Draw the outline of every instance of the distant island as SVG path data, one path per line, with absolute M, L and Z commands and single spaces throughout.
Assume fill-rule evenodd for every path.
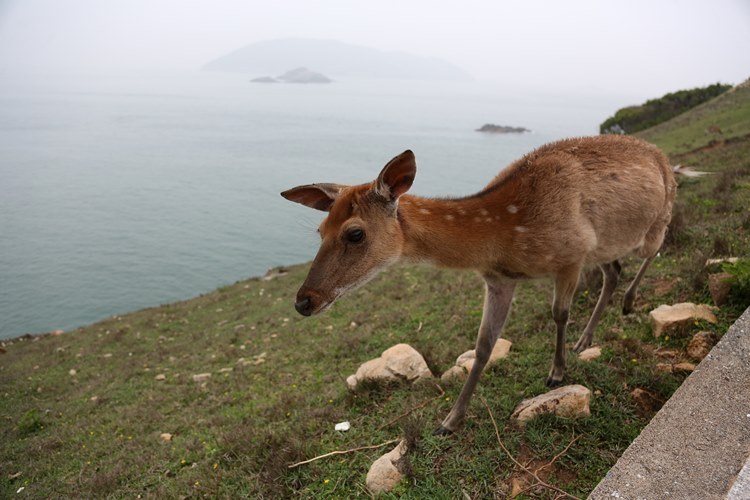
M 467 81 L 473 79 L 468 73 L 449 62 L 438 58 L 419 56 L 403 52 L 386 51 L 329 40 L 301 39 L 281 39 L 260 42 L 252 44 L 222 56 L 206 64 L 203 69 L 209 71 L 247 73 L 257 75 L 270 75 L 281 74 L 291 68 L 312 68 L 332 77 L 384 78 L 419 80 Z M 271 83 L 268 76 L 258 82 Z
M 513 133 L 520 133 L 531 132 L 530 130 L 524 127 L 519 127 L 507 126 L 491 124 L 486 124 L 475 130 L 479 132 L 494 133 L 502 134 Z
M 275 78 L 269 76 L 265 76 L 252 79 L 251 82 L 256 83 L 330 83 L 332 80 L 326 76 L 320 73 L 312 71 L 304 67 L 300 67 L 286 72 L 283 74 Z

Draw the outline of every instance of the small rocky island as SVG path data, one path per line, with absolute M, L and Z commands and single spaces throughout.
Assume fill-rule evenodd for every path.
M 252 79 L 251 82 L 256 83 L 329 83 L 333 81 L 326 76 L 320 73 L 312 71 L 304 67 L 300 67 L 289 71 L 275 78 L 269 76 L 265 76 Z
M 530 132 L 532 131 L 524 127 L 517 127 L 500 125 L 490 124 L 486 124 L 475 131 L 490 133 L 504 134 L 511 133 L 521 133 Z

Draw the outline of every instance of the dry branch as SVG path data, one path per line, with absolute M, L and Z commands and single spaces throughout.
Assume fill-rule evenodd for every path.
M 544 481 L 534 472 L 516 460 L 505 446 L 500 437 L 499 431 L 493 414 L 485 399 L 481 396 L 480 399 L 487 410 L 492 422 L 495 432 L 497 440 L 500 446 L 509 458 L 521 469 L 533 477 L 538 482 L 523 491 L 525 491 L 537 486 L 541 486 L 556 492 L 560 494 L 562 498 L 570 498 L 576 500 L 581 500 L 581 499 L 564 491 L 559 488 Z M 568 449 L 577 438 L 574 438 L 564 451 Z M 562 453 L 552 459 L 553 461 L 562 456 Z M 551 465 L 552 461 L 546 465 L 544 466 Z
M 396 438 L 376 445 L 365 446 L 346 450 L 338 450 L 334 451 L 303 461 L 289 465 L 288 466 L 289 469 L 297 467 L 301 465 L 307 464 L 320 459 L 328 457 L 342 454 L 346 454 L 369 449 L 373 449 L 392 444 L 401 440 L 400 438 Z

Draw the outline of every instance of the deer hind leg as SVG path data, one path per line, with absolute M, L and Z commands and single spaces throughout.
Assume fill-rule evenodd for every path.
M 552 310 L 553 318 L 556 324 L 556 340 L 555 353 L 552 367 L 546 381 L 547 387 L 554 387 L 558 385 L 562 382 L 566 365 L 565 336 L 569 315 L 569 311 L 576 288 L 580 272 L 580 266 L 576 266 L 567 269 L 558 274 L 555 283 L 555 291 Z
M 610 300 L 618 282 L 621 269 L 620 263 L 616 260 L 609 263 L 602 264 L 599 266 L 603 274 L 603 282 L 599 298 L 590 319 L 573 349 L 575 352 L 579 353 L 589 347 L 592 342 L 594 332 L 600 320 L 604 310 Z
M 486 278 L 486 288 L 483 315 L 476 344 L 476 358 L 468 377 L 456 402 L 448 415 L 434 434 L 439 435 L 448 435 L 457 430 L 462 424 L 472 395 L 482 372 L 499 337 L 511 306 L 511 302 L 515 286 L 514 282 L 494 282 Z
M 637 289 L 646 271 L 658 252 L 663 243 L 667 228 L 668 220 L 654 225 L 646 235 L 643 246 L 638 253 L 644 260 L 638 272 L 626 291 L 623 303 L 623 314 L 627 315 L 633 311 L 635 300 L 637 296 Z
M 637 289 L 645 273 L 655 256 L 645 258 L 638 272 L 626 291 L 623 302 L 623 314 L 626 315 L 633 312 L 635 300 L 637 296 Z

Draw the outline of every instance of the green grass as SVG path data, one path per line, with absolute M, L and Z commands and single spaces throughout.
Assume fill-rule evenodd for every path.
M 368 384 L 358 393 L 348 393 L 344 381 L 359 365 L 394 344 L 405 341 L 421 352 L 436 375 L 450 368 L 459 353 L 472 348 L 481 315 L 482 285 L 474 273 L 398 266 L 342 300 L 323 316 L 302 319 L 291 305 L 307 269 L 304 265 L 273 281 L 247 280 L 188 301 L 125 314 L 63 335 L 16 339 L 6 343 L 0 362 L 0 497 L 12 497 L 18 490 L 30 497 L 339 497 L 369 496 L 363 483 L 370 464 L 390 447 L 336 456 L 291 469 L 287 465 L 328 452 L 380 443 L 406 434 L 417 443 L 409 455 L 408 477 L 391 496 L 410 498 L 506 497 L 518 472 L 497 443 L 491 420 L 480 398 L 485 398 L 497 421 L 503 441 L 514 456 L 541 464 L 553 459 L 576 436 L 580 436 L 546 473 L 546 480 L 580 497 L 588 494 L 654 414 L 638 407 L 630 394 L 634 387 L 646 388 L 665 401 L 681 383 L 685 375 L 656 373 L 655 348 L 684 348 L 688 337 L 653 339 L 647 320 L 648 310 L 664 302 L 710 302 L 703 265 L 705 257 L 729 254 L 747 257 L 750 240 L 750 140 L 739 131 L 736 140 L 683 156 L 680 160 L 715 174 L 682 182 L 669 240 L 643 282 L 635 314 L 623 318 L 619 312 L 626 281 L 631 280 L 639 264 L 635 259 L 624 262 L 623 280 L 597 331 L 595 342 L 603 347 L 603 357 L 586 364 L 569 354 L 566 382 L 582 384 L 594 391 L 590 419 L 572 420 L 546 416 L 530 422 L 523 431 L 510 423 L 509 416 L 522 399 L 545 392 L 544 381 L 552 359 L 554 326 L 550 312 L 551 284 L 544 280 L 520 285 L 504 336 L 514 342 L 510 356 L 487 371 L 472 402 L 464 428 L 452 438 L 436 438 L 431 435 L 458 395 L 461 383 L 444 384 L 445 395 L 393 424 L 389 422 L 440 393 L 435 384 L 379 386 Z M 591 313 L 598 290 L 583 286 L 571 312 L 570 345 L 576 340 Z M 735 303 L 718 311 L 719 324 L 694 326 L 722 334 L 744 307 Z M 659 132 L 664 144 L 683 144 L 693 123 Z M 347 434 L 333 431 L 334 424 L 347 419 L 353 426 Z M 725 131 L 724 118 L 735 113 L 718 106 L 716 119 Z M 191 380 L 198 373 L 213 374 L 205 384 Z M 712 121 L 705 109 L 694 120 Z M 170 442 L 159 439 L 164 432 L 174 434 Z M 747 96 L 745 90 L 727 96 Z

